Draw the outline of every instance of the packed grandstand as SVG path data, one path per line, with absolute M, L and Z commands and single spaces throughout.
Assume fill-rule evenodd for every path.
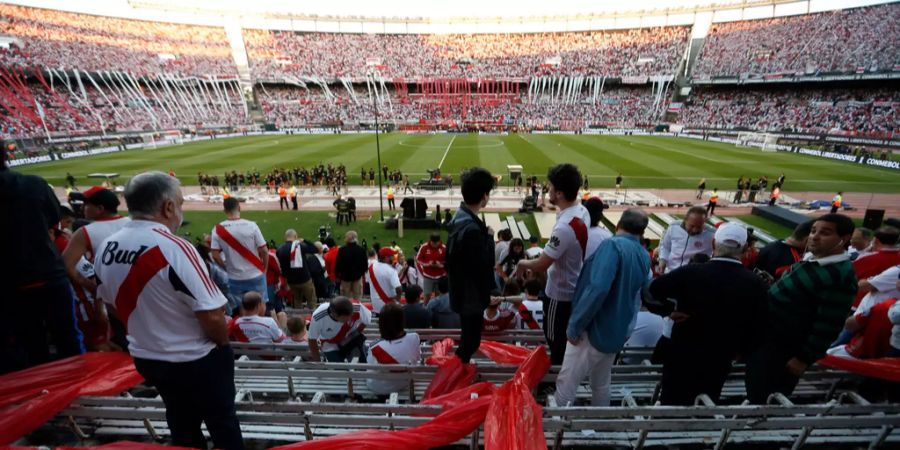
M 4 4 L 0 6 L 0 36 L 5 37 L 0 53 L 3 136 L 13 138 L 61 135 L 249 126 L 270 123 L 281 129 L 326 125 L 354 128 L 373 120 L 376 107 L 382 121 L 398 126 L 421 123 L 439 127 L 482 127 L 580 129 L 587 127 L 632 128 L 668 123 L 694 128 L 889 137 L 898 131 L 898 89 L 889 80 L 900 71 L 900 5 L 893 4 L 764 19 L 713 23 L 703 41 L 692 40 L 689 26 L 524 34 L 362 34 L 240 29 L 240 49 L 246 51 L 247 73 L 241 77 L 232 52 L 235 44 L 223 28 L 104 17 Z M 811 77 L 815 82 L 784 84 L 797 77 Z M 683 91 L 692 79 L 694 89 Z
M 791 14 L 777 14 L 781 1 L 760 1 L 768 13 L 744 16 L 752 6 L 731 5 L 741 15 L 718 19 L 716 6 L 690 9 L 691 20 L 637 20 L 618 27 L 618 12 L 584 21 L 612 26 L 547 26 L 541 32 L 350 32 L 318 26 L 330 19 L 272 15 L 271 21 L 231 17 L 223 10 L 197 21 L 166 22 L 0 3 L 1 242 L 13 263 L 0 278 L 11 292 L 0 327 L 0 445 L 67 446 L 129 450 L 160 444 L 197 448 L 347 449 L 740 448 L 896 448 L 900 443 L 900 225 L 895 184 L 900 144 L 900 1 L 820 11 L 808 0 Z M 805 187 L 844 182 L 866 192 L 838 192 L 819 206 Z M 504 159 L 524 147 L 539 169 Z M 382 161 L 382 147 L 402 150 L 404 160 Z M 100 160 L 87 148 L 134 158 Z M 51 165 L 43 180 L 28 171 Z M 597 162 L 612 173 L 586 173 Z M 733 145 L 806 155 L 762 152 Z

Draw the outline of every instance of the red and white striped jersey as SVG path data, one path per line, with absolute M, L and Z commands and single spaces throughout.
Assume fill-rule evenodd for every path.
M 117 215 L 112 217 L 99 219 L 84 226 L 84 235 L 86 239 L 88 248 L 90 248 L 92 257 L 96 256 L 100 250 L 102 242 L 121 229 L 127 224 L 131 222 L 130 218 Z
M 371 302 L 373 306 L 372 312 L 379 313 L 387 302 L 382 297 L 382 293 L 388 297 L 388 301 L 392 302 L 397 295 L 396 290 L 401 285 L 397 271 L 391 265 L 377 261 L 370 265 L 365 275 L 366 282 L 369 283 Z M 372 272 L 375 276 L 375 281 L 372 280 Z
M 322 351 L 326 352 L 338 350 L 338 345 L 343 341 L 354 331 L 367 326 L 371 324 L 371 312 L 357 301 L 353 301 L 353 311 L 350 322 L 340 322 L 332 319 L 328 311 L 331 303 L 324 303 L 318 306 L 314 312 L 310 321 L 308 335 L 310 340 L 318 340 L 322 342 Z
M 284 333 L 278 326 L 274 319 L 270 317 L 255 316 L 243 316 L 234 321 L 231 331 L 230 340 L 241 342 L 264 343 L 279 343 L 285 341 L 286 337 Z
M 503 302 L 498 305 L 496 316 L 490 317 L 487 308 L 483 314 L 482 332 L 497 332 L 518 327 L 519 321 L 519 317 L 516 306 L 508 302 Z
M 226 299 L 208 275 L 207 268 L 193 246 L 185 240 L 172 234 L 164 225 L 152 221 L 134 220 L 104 241 L 94 259 L 94 267 L 98 282 L 98 297 L 108 304 L 114 305 L 119 318 L 126 326 L 130 352 L 134 357 L 173 362 L 194 361 L 208 354 L 215 346 L 202 329 L 194 312 L 214 310 L 225 305 Z
M 221 250 L 224 255 L 225 265 L 230 280 L 247 280 L 256 278 L 265 274 L 241 253 L 247 253 L 258 260 L 257 249 L 265 246 L 266 242 L 258 226 L 255 222 L 243 219 L 224 220 L 219 225 L 236 240 L 235 244 L 242 247 L 238 248 L 226 241 L 225 237 L 221 236 L 218 230 L 214 227 L 211 233 L 211 250 Z
M 409 332 L 397 340 L 378 340 L 369 347 L 367 361 L 371 364 L 400 364 L 404 365 L 417 364 L 421 357 L 420 338 L 417 333 Z M 379 379 L 373 378 L 367 380 L 367 385 L 375 393 L 381 395 L 387 395 L 393 392 L 399 392 L 408 387 L 408 381 L 403 379 L 395 380 Z

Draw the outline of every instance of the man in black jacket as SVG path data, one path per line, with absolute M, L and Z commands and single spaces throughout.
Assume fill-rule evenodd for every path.
M 717 229 L 713 245 L 715 257 L 703 264 L 689 264 L 659 277 L 650 286 L 650 292 L 655 301 L 646 305 L 651 312 L 672 318 L 675 322 L 663 362 L 661 403 L 668 405 L 693 405 L 697 395 L 706 394 L 716 403 L 735 357 L 746 354 L 759 339 L 758 333 L 765 320 L 766 304 L 766 287 L 760 278 L 742 265 L 740 259 L 747 242 L 747 229 L 735 223 L 725 223 Z
M 339 249 L 335 265 L 335 274 L 340 281 L 340 291 L 341 295 L 357 300 L 362 297 L 362 279 L 368 267 L 368 260 L 366 252 L 357 242 L 358 236 L 355 231 L 348 231 L 345 236 L 345 245 Z
M 32 175 L 25 175 L 8 170 L 6 163 L 6 152 L 3 148 L 0 163 L 0 245 L 0 252 L 9 265 L 0 274 L 4 291 L 2 295 L 5 312 L 0 319 L 0 374 L 48 362 L 52 359 L 47 341 L 48 333 L 52 336 L 56 351 L 55 358 L 63 358 L 85 352 L 81 333 L 76 324 L 74 298 L 61 256 L 50 238 L 49 230 L 57 226 L 60 220 L 60 205 L 52 189 L 43 178 Z
M 288 229 L 285 233 L 285 242 L 277 249 L 276 254 L 280 267 L 292 293 L 294 307 L 299 308 L 305 306 L 314 311 L 317 306 L 317 297 L 315 287 L 312 280 L 306 260 L 306 255 L 313 255 L 318 252 L 315 246 L 299 238 L 295 229 Z
M 449 285 L 449 299 L 452 310 L 460 315 L 461 337 L 456 353 L 463 363 L 468 363 L 480 345 L 483 314 L 490 301 L 491 292 L 494 288 L 494 246 L 493 237 L 479 216 L 480 211 L 487 205 L 490 193 L 494 187 L 495 179 L 486 169 L 474 168 L 463 174 L 461 190 L 464 199 L 448 227 L 449 235 L 445 265 L 448 273 Z

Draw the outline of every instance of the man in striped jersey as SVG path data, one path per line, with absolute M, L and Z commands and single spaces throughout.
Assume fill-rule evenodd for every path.
M 160 172 L 146 172 L 133 177 L 126 186 L 125 197 L 132 221 L 104 241 L 94 261 L 98 295 L 126 326 L 130 353 L 134 358 L 135 367 L 148 383 L 156 388 L 166 405 L 168 426 L 175 446 L 201 448 L 208 447 L 200 425 L 205 422 L 216 448 L 243 449 L 243 443 L 234 403 L 235 396 L 233 351 L 229 345 L 224 310 L 227 301 L 211 279 L 195 248 L 188 242 L 173 234 L 181 224 L 183 198 L 177 179 Z
M 814 221 L 806 248 L 812 253 L 793 265 L 769 290 L 768 320 L 760 326 L 764 327 L 763 343 L 747 359 L 746 389 L 751 403 L 764 404 L 771 393 L 779 392 L 789 397 L 807 367 L 825 355 L 826 350 L 838 335 L 848 315 L 857 290 L 857 279 L 846 251 L 855 226 L 849 217 L 839 214 L 825 214 Z

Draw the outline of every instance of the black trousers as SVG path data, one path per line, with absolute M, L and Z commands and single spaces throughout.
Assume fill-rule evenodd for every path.
M 483 320 L 483 312 L 475 314 L 460 314 L 460 324 L 461 332 L 460 343 L 455 353 L 463 363 L 469 363 L 471 358 L 480 346 Z
M 84 353 L 83 336 L 76 323 L 74 295 L 68 278 L 62 278 L 37 286 L 23 289 L 7 288 L 3 302 L 9 309 L 0 319 L 0 374 L 22 369 L 48 362 L 53 359 L 59 359 Z M 47 339 L 48 332 L 56 349 L 56 355 L 51 355 Z
M 550 360 L 552 365 L 562 365 L 568 340 L 567 338 L 566 331 L 571 314 L 571 302 L 565 302 L 549 299 L 543 299 L 543 306 L 544 320 L 543 325 L 544 333 L 547 340 L 550 351 Z
M 395 208 L 395 199 L 393 198 L 389 198 L 388 201 L 388 205 L 390 210 L 396 209 Z
M 716 203 L 709 202 L 707 206 L 707 216 L 710 216 L 714 214 L 715 213 Z
M 280 203 L 279 201 L 280 209 L 290 208 L 286 197 L 280 197 Z
M 787 371 L 786 364 L 792 357 L 791 352 L 786 349 L 783 343 L 773 342 L 768 342 L 752 353 L 747 360 L 745 383 L 749 400 L 755 404 L 765 404 L 770 394 L 777 392 L 789 397 L 799 382 L 799 378 L 793 375 Z
M 731 369 L 731 360 L 727 357 L 713 357 L 707 352 L 698 352 L 694 349 L 686 351 L 674 346 L 669 349 L 669 354 L 663 366 L 661 382 L 661 403 L 665 405 L 678 405 L 693 406 L 697 396 L 701 394 L 707 394 L 714 402 L 718 403 L 722 388 Z
M 134 358 L 136 370 L 145 378 L 147 384 L 155 386 L 165 403 L 167 422 L 171 432 L 173 445 L 178 446 L 207 449 L 207 442 L 201 431 L 201 424 L 205 422 L 215 448 L 231 450 L 244 448 L 241 430 L 235 411 L 234 354 L 231 347 L 217 347 L 201 359 L 182 363 L 176 363 L 138 358 Z
M 292 208 L 294 210 L 298 210 L 298 201 L 296 196 L 292 197 L 291 196 Z

